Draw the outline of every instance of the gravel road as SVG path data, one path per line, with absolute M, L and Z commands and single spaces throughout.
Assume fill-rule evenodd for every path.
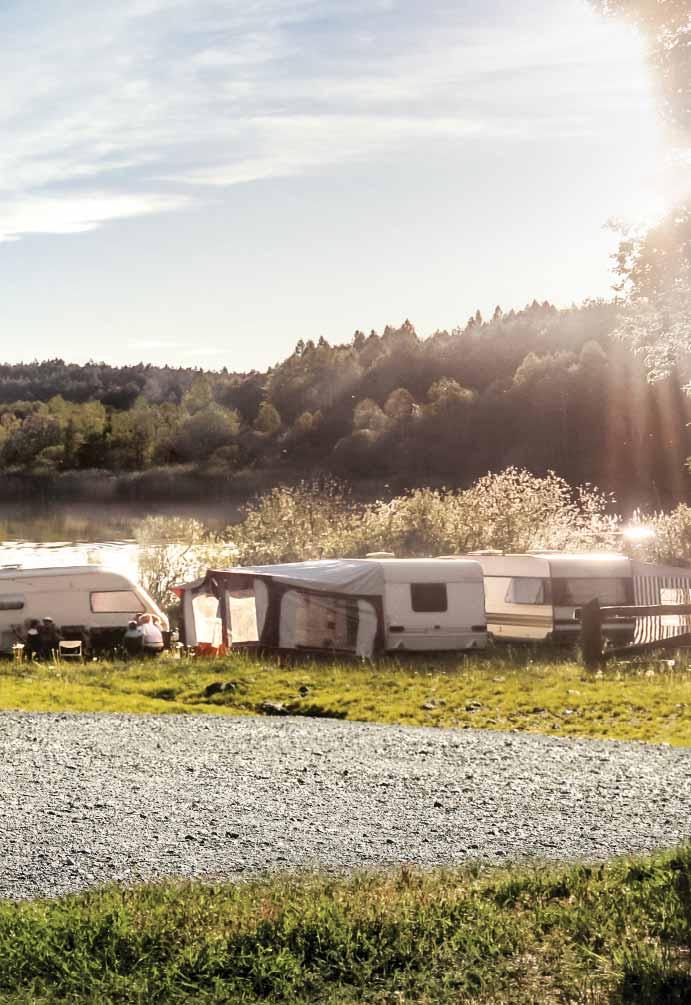
M 451 864 L 470 859 L 502 861 L 528 857 L 596 859 L 673 845 L 691 838 L 691 749 L 545 737 L 526 734 L 394 727 L 314 719 L 0 713 L 3 761 L 0 777 L 0 897 L 19 898 L 60 894 L 113 880 L 130 881 L 167 876 L 230 876 L 274 868 L 308 867 L 353 868 L 403 863 Z

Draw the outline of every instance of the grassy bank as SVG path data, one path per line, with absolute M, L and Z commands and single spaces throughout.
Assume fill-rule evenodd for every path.
M 0 905 L 0 994 L 4 1003 L 202 1003 L 280 1001 L 311 1003 L 478 1003 L 498 1005 L 588 1003 L 664 1005 L 691 1001 L 691 848 L 653 858 L 594 867 L 484 872 L 472 869 L 419 873 L 405 869 L 394 874 L 349 878 L 278 878 L 239 885 L 167 884 L 128 890 L 111 888 L 58 901 Z
M 0 664 L 0 708 L 40 711 L 89 711 L 151 713 L 292 714 L 411 725 L 511 729 L 571 736 L 691 744 L 691 670 L 661 663 L 611 665 L 604 674 L 592 675 L 573 662 L 528 662 L 525 654 L 461 661 L 452 659 L 401 664 L 391 661 L 374 666 L 309 664 L 288 668 L 236 655 L 220 660 L 162 660 L 127 664 L 92 663 L 51 666 Z M 223 684 L 225 688 L 209 694 L 208 687 Z

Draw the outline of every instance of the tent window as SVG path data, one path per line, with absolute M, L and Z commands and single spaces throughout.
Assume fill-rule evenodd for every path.
M 510 580 L 505 599 L 505 603 L 531 605 L 542 605 L 550 603 L 549 581 L 540 578 L 522 577 L 515 577 Z
M 297 647 L 353 651 L 357 648 L 359 616 L 357 601 L 353 598 L 341 598 L 328 595 L 305 594 L 290 590 L 284 595 L 281 608 L 281 645 L 287 648 Z
M 15 595 L 0 595 L 0 611 L 17 610 L 21 610 L 25 604 L 25 600 L 23 596 Z
M 257 616 L 254 589 L 246 591 L 236 591 L 227 594 L 228 616 L 232 643 L 258 642 L 258 635 Z
M 122 613 L 126 614 L 137 613 L 144 613 L 146 609 L 143 603 L 133 591 L 104 591 L 90 593 L 91 611 L 95 613 Z
M 222 624 L 219 601 L 215 595 L 202 593 L 193 597 L 192 604 L 194 616 L 195 631 L 198 642 L 219 648 L 223 641 Z
M 447 587 L 446 583 L 412 583 L 410 587 L 411 593 L 411 604 L 413 612 L 426 613 L 446 612 L 448 608 Z

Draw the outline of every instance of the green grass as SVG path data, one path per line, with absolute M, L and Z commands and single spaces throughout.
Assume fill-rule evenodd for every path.
M 589 674 L 574 662 L 531 660 L 525 652 L 461 661 L 453 658 L 403 663 L 388 660 L 377 665 L 315 663 L 289 667 L 238 655 L 220 659 L 159 660 L 129 664 L 89 663 L 51 666 L 0 664 L 0 708 L 40 711 L 81 711 L 249 715 L 267 713 L 266 703 L 280 704 L 292 714 L 329 716 L 363 721 L 463 728 L 511 729 L 570 736 L 691 744 L 691 669 L 659 661 L 609 665 L 605 673 Z M 215 681 L 232 682 L 235 688 L 207 697 L 204 688 Z
M 112 887 L 56 901 L 0 904 L 0 1000 L 7 1003 L 222 1003 L 289 1002 L 387 1005 L 471 1002 L 498 1005 L 589 1003 L 664 1005 L 691 1001 L 691 847 L 645 860 L 618 861 L 607 865 L 537 868 L 486 872 L 478 868 L 420 873 L 409 869 L 347 878 L 278 877 L 241 884 L 218 885 L 169 883 L 130 889 Z

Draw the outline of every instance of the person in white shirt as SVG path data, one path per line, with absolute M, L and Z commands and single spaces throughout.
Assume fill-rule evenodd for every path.
M 154 622 L 151 615 L 145 614 L 139 618 L 139 626 L 142 636 L 142 644 L 144 654 L 151 655 L 155 655 L 163 650 L 164 644 L 162 633 L 160 628 Z

